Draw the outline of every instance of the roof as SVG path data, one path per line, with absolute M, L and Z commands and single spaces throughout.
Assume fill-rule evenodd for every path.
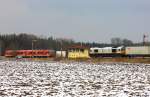
M 112 47 L 105 47 L 102 49 L 112 49 Z
M 90 50 L 95 49 L 102 49 L 104 48 L 94 47 L 89 49 L 92 49 Z
M 80 45 L 71 45 L 73 46 L 69 46 L 68 49 L 74 49 L 72 48 L 83 49 L 89 49 L 89 47 Z

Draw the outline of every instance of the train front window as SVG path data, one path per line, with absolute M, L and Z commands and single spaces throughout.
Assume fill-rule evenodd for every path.
M 112 49 L 112 52 L 115 53 L 117 51 L 114 47 L 114 49 Z
M 98 53 L 98 49 L 95 49 L 94 52 L 97 53 Z

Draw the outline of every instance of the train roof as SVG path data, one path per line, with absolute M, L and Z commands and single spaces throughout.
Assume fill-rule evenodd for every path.
M 125 47 L 123 46 L 119 46 L 121 47 L 117 47 L 117 49 L 121 49 Z
M 98 47 L 91 47 L 91 49 L 120 49 L 124 48 L 124 46 L 120 46 L 118 47 L 100 47 L 102 48 Z

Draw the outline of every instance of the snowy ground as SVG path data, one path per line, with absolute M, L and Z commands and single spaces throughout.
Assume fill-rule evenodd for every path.
M 0 61 L 0 96 L 25 96 L 31 97 L 35 96 L 44 97 L 42 96 L 49 97 L 150 97 L 150 65 L 146 64 L 138 64 L 116 63 L 103 63 L 99 64 L 77 63 L 70 63 L 48 62 L 28 62 L 6 61 Z

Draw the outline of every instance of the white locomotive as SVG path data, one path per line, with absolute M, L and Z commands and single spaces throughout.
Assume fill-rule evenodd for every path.
M 123 46 L 119 46 L 121 47 L 106 47 L 100 48 L 96 47 L 90 48 L 90 56 L 93 57 L 119 57 L 124 56 L 125 52 L 124 53 L 125 49 Z

